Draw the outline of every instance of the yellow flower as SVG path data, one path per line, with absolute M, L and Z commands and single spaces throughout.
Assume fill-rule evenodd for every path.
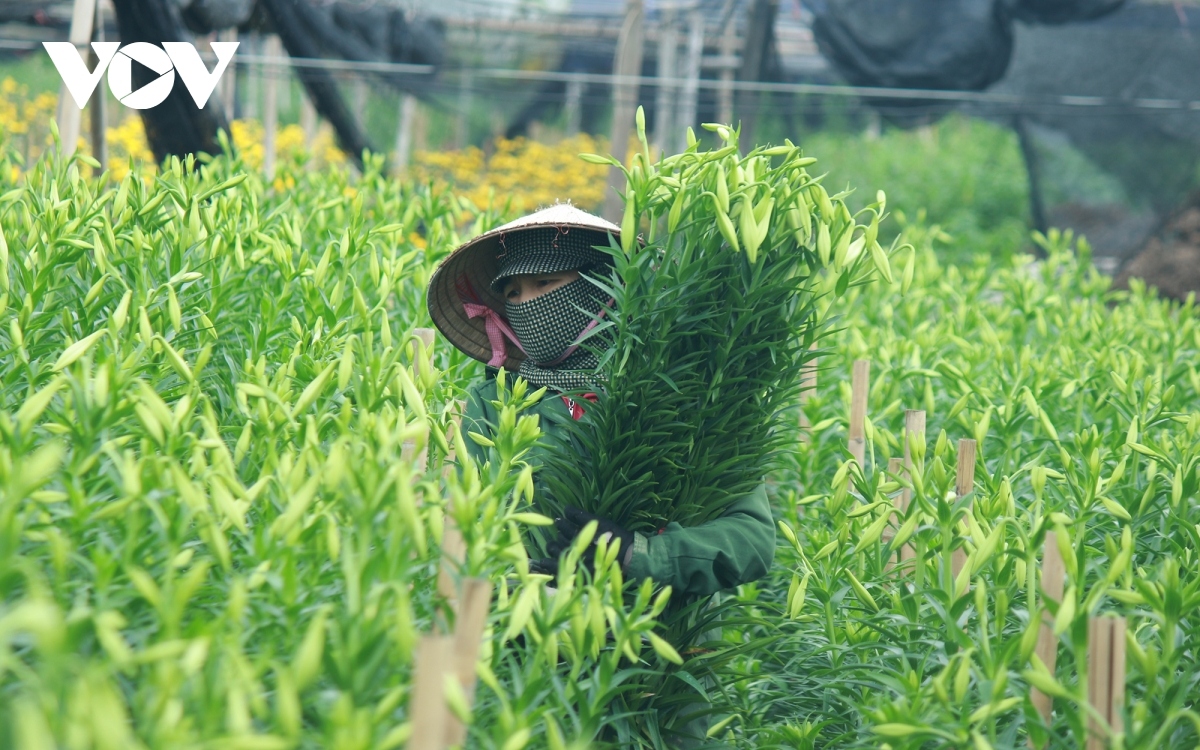
M 552 144 L 544 144 L 521 137 L 496 140 L 491 158 L 486 158 L 482 150 L 473 146 L 458 150 L 438 152 L 417 152 L 408 173 L 417 181 L 453 186 L 476 206 L 481 208 L 494 204 L 496 194 L 511 202 L 512 210 L 525 211 L 558 201 L 569 201 L 585 209 L 597 210 L 603 202 L 608 167 L 585 163 L 577 157 L 581 153 L 603 153 L 607 147 L 606 141 L 585 134 L 579 134 Z

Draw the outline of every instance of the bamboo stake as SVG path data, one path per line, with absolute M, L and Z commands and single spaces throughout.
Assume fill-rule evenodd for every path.
M 924 410 L 907 410 L 905 416 L 904 443 L 904 476 L 911 481 L 913 474 L 913 466 L 911 450 L 918 440 L 924 446 L 926 423 Z M 906 513 L 912 500 L 912 490 L 906 487 L 901 494 L 901 511 Z M 907 543 L 901 547 L 901 562 L 915 559 L 915 551 L 912 545 Z
M 432 635 L 422 637 L 418 645 L 409 711 L 412 723 L 412 733 L 407 744 L 408 750 L 441 750 L 445 747 L 444 740 L 450 715 L 445 699 L 445 675 L 454 673 L 454 637 L 447 635 Z
M 976 441 L 972 439 L 960 439 L 958 445 L 956 484 L 956 496 L 961 499 L 972 492 L 974 484 L 974 476 L 976 460 Z M 965 550 L 961 547 L 957 547 L 952 554 L 952 576 L 955 581 L 966 562 L 967 556 Z M 971 512 L 970 506 L 967 512 Z
M 869 392 L 870 364 L 869 360 L 854 360 L 852 368 L 852 388 L 848 442 L 849 451 L 865 474 L 865 422 L 868 396 Z
M 65 83 L 60 86 L 56 115 L 56 120 L 60 136 L 61 154 L 64 158 L 69 157 L 75 152 L 80 132 L 82 117 L 82 108 L 76 104 Z M 79 51 L 81 58 L 89 54 L 88 43 L 92 37 L 96 0 L 75 0 L 69 32 L 69 40 Z
M 1044 545 L 1041 579 L 1041 584 L 1043 603 L 1041 624 L 1035 652 L 1038 658 L 1044 663 L 1051 674 L 1055 673 L 1058 641 L 1053 631 L 1054 619 L 1045 603 L 1051 600 L 1061 603 L 1064 588 L 1065 568 L 1058 546 L 1055 532 L 1047 532 Z M 1031 697 L 1033 703 L 1047 725 L 1051 722 L 1052 698 L 1034 688 Z
M 1087 750 L 1103 750 L 1109 746 L 1111 736 L 1123 731 L 1122 709 L 1124 705 L 1125 684 L 1126 622 L 1124 618 L 1106 616 L 1089 618 L 1088 665 L 1088 702 L 1103 719 L 1103 723 L 1089 715 Z
M 1114 733 L 1123 733 L 1123 722 L 1121 714 L 1125 701 L 1126 655 L 1126 620 L 1122 617 L 1112 617 L 1110 624 L 1112 631 L 1111 637 L 1110 696 L 1108 722 Z
M 462 604 L 456 618 L 454 636 L 454 648 L 455 670 L 468 707 L 472 707 L 480 648 L 490 608 L 492 587 L 488 580 L 474 578 L 463 580 Z M 466 739 L 466 725 L 451 714 L 446 728 L 445 745 L 463 745 Z

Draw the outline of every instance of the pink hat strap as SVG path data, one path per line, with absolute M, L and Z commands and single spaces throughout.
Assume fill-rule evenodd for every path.
M 487 305 L 465 302 L 463 306 L 469 318 L 483 317 L 485 322 L 485 329 L 491 347 L 492 355 L 487 364 L 494 367 L 501 367 L 507 359 L 507 352 L 504 339 L 508 338 L 523 352 L 525 352 L 517 337 L 505 320 L 497 312 Z

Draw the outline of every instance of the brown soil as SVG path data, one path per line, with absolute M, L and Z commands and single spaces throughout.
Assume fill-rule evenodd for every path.
M 1161 295 L 1182 301 L 1191 292 L 1200 292 L 1200 194 L 1195 194 L 1180 208 L 1170 215 L 1148 239 L 1136 256 L 1125 265 L 1114 280 L 1114 288 L 1127 289 L 1130 277 L 1141 278 L 1148 286 L 1156 287 Z

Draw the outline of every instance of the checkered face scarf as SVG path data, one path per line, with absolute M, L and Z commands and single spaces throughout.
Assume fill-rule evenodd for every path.
M 522 363 L 519 374 L 536 387 L 547 386 L 560 391 L 596 390 L 598 358 L 588 347 L 604 347 L 605 334 L 590 338 L 586 345 L 576 346 L 578 339 L 596 324 L 596 317 L 604 308 L 607 296 L 586 278 L 580 278 L 534 299 L 518 304 L 506 303 L 506 317 L 525 350 L 527 357 Z

